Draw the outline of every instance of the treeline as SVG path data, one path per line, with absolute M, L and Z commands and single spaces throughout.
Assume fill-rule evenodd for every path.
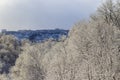
M 61 36 L 67 36 L 69 31 L 69 30 L 55 29 L 51 30 L 47 29 L 49 30 L 25 30 L 11 31 L 4 31 L 3 29 L 2 33 L 8 35 L 13 35 L 20 40 L 25 39 L 27 39 L 31 41 L 32 42 L 36 42 L 34 43 L 39 42 L 43 42 L 48 39 L 51 38 L 56 41 L 58 41 Z
M 120 15 L 119 10 L 120 6 L 120 2 L 119 1 L 113 2 L 112 0 L 108 0 L 100 6 L 96 12 L 96 13 L 91 16 L 90 20 L 86 21 L 82 21 L 78 23 L 76 23 L 70 31 L 68 36 L 67 38 L 63 36 L 60 40 L 59 42 L 53 41 L 50 39 L 42 43 L 40 43 L 34 44 L 27 40 L 23 40 L 21 45 L 19 47 L 19 44 L 15 38 L 10 35 L 5 35 L 1 36 L 0 41 L 0 55 L 3 55 L 3 57 L 0 56 L 1 65 L 2 64 L 0 80 L 119 80 L 120 78 L 120 28 L 119 23 Z M 4 70 L 2 70 L 4 68 L 5 68 L 3 64 L 7 65 L 8 64 L 11 66 Z M 11 57 L 7 56 L 11 54 Z M 8 61 L 13 61 L 11 65 L 11 62 Z

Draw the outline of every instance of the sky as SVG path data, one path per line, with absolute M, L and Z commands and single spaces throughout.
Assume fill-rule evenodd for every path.
M 15 30 L 21 30 L 25 29 L 29 30 L 29 29 L 33 30 L 40 29 L 52 29 L 57 28 L 64 29 L 68 29 L 72 27 L 73 24 L 77 22 L 84 19 L 88 19 L 90 15 L 94 13 L 102 1 L 103 0 L 0 0 L 0 29 Z

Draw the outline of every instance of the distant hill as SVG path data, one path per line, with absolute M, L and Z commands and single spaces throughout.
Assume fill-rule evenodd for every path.
M 54 40 L 58 41 L 60 37 L 61 39 L 61 36 L 67 36 L 69 31 L 69 30 L 55 29 L 53 30 L 26 30 L 12 31 L 7 31 L 7 30 L 3 32 L 4 34 L 9 35 L 13 35 L 19 39 L 19 40 L 24 39 L 28 39 L 33 42 L 39 42 L 52 38 Z

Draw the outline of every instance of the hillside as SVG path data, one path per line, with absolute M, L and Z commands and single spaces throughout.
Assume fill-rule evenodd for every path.
M 69 31 L 70 30 L 66 30 L 57 29 L 53 30 L 26 30 L 12 31 L 7 31 L 1 32 L 7 35 L 14 35 L 16 37 L 20 40 L 25 39 L 27 39 L 33 42 L 41 42 L 45 40 L 52 39 L 56 41 L 57 41 L 63 36 L 67 36 Z

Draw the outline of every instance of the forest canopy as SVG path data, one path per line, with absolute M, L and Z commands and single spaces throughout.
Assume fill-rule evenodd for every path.
M 93 15 L 91 15 L 90 19 L 85 21 L 81 21 L 75 24 L 74 24 L 67 37 L 63 36 L 61 37 L 59 41 L 54 41 L 51 39 L 49 39 L 41 43 L 33 43 L 28 40 L 22 40 L 21 42 L 13 36 L 11 35 L 7 35 L 1 34 L 0 37 L 0 80 L 119 80 L 120 78 L 120 22 L 120 1 L 106 0 L 97 10 Z

